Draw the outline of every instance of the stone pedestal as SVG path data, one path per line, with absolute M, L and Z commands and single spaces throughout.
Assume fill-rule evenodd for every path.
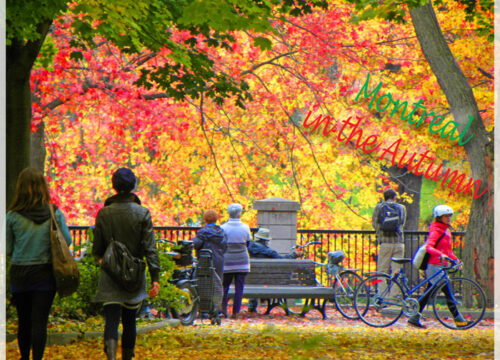
M 270 230 L 272 240 L 269 245 L 283 255 L 290 253 L 291 247 L 296 244 L 297 218 L 297 212 L 300 208 L 300 204 L 295 201 L 275 197 L 256 201 L 252 204 L 257 211 L 257 219 L 258 227 L 267 228 Z

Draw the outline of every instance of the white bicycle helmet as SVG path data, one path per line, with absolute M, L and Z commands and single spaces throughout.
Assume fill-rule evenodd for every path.
M 453 215 L 453 209 L 450 207 L 446 205 L 438 205 L 434 207 L 433 212 L 433 216 L 434 218 L 439 217 L 445 215 Z

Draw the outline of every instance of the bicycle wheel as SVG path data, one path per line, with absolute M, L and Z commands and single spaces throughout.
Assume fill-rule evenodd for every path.
M 467 329 L 471 328 L 481 321 L 484 315 L 486 307 L 486 298 L 484 293 L 480 286 L 474 281 L 467 278 L 459 277 L 451 278 L 449 282 L 444 282 L 437 287 L 432 297 L 432 302 L 436 318 L 446 327 L 452 329 Z M 451 299 L 447 299 L 446 292 L 451 293 Z
M 358 319 L 359 317 L 356 312 L 354 305 L 354 298 L 356 289 L 363 281 L 361 277 L 354 272 L 350 271 L 343 271 L 337 276 L 333 285 L 334 295 L 334 302 L 337 309 L 343 316 L 349 319 Z
M 177 287 L 182 292 L 181 299 L 181 308 L 173 311 L 174 317 L 179 319 L 182 325 L 192 325 L 198 314 L 199 304 L 199 299 L 196 290 L 192 284 L 186 282 Z
M 404 296 L 400 284 L 396 281 L 391 280 L 391 277 L 385 274 L 378 274 L 368 277 L 358 286 L 356 290 L 354 303 L 356 312 L 360 319 L 368 325 L 376 327 L 385 327 L 393 324 L 401 317 L 403 309 L 403 304 L 401 300 Z

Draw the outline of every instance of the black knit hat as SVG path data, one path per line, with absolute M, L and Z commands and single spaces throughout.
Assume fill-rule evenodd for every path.
M 388 189 L 383 192 L 384 200 L 386 201 L 390 199 L 393 199 L 397 197 L 397 192 L 392 189 Z
M 136 178 L 134 174 L 131 169 L 125 168 L 121 168 L 116 170 L 112 177 L 112 181 L 113 187 L 118 193 L 126 193 L 130 192 L 134 189 L 136 182 Z

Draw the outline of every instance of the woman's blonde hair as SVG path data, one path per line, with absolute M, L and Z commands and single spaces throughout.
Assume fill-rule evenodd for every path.
M 16 192 L 12 202 L 8 210 L 13 211 L 29 210 L 40 206 L 44 206 L 50 204 L 50 195 L 47 183 L 41 171 L 37 169 L 29 167 L 22 170 L 18 177 L 16 188 Z
M 205 223 L 214 223 L 217 221 L 218 217 L 218 215 L 216 211 L 212 209 L 211 209 L 204 211 L 203 219 Z

